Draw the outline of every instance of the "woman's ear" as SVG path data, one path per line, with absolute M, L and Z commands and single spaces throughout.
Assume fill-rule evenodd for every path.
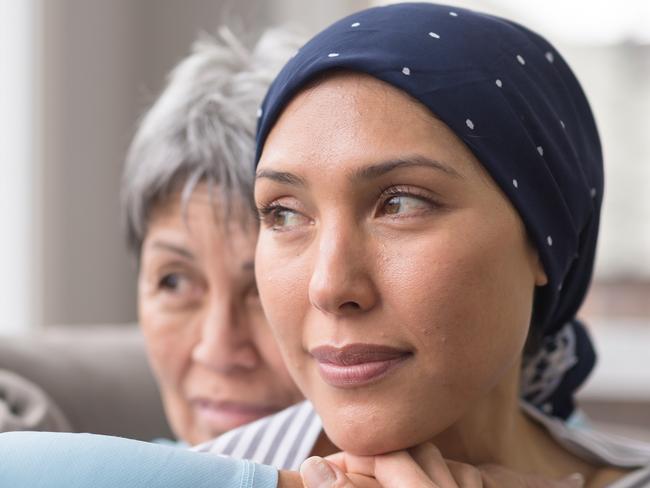
M 548 277 L 545 271 L 541 260 L 537 251 L 534 251 L 534 266 L 535 286 L 544 286 L 548 284 Z

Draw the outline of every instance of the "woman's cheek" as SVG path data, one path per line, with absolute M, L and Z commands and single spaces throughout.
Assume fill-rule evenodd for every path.
M 295 329 L 301 324 L 297 321 L 303 310 L 309 305 L 307 289 L 308 279 L 308 272 L 300 255 L 290 255 L 277 249 L 277 244 L 270 238 L 261 236 L 258 245 L 256 257 L 256 278 L 263 309 L 277 338 L 284 337 L 287 329 Z

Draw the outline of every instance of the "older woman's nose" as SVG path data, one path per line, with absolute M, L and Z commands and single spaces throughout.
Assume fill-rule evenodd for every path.
M 250 371 L 258 366 L 260 357 L 254 343 L 251 331 L 246 319 L 246 313 L 234 303 L 220 301 L 214 301 L 203 316 L 200 326 L 200 333 L 192 353 L 193 360 L 214 371 L 224 374 L 234 374 L 238 372 Z
M 339 228 L 335 228 L 322 234 L 318 242 L 313 270 L 309 284 L 309 298 L 312 305 L 326 314 L 343 315 L 354 313 L 359 313 L 371 310 L 378 303 L 379 297 L 371 277 L 371 270 L 367 267 L 368 255 L 364 237 L 354 230 L 347 230 Z

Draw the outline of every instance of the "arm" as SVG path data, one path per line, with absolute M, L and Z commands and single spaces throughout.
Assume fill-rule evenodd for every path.
M 278 475 L 275 468 L 244 461 L 189 451 L 183 449 L 121 438 L 88 434 L 47 433 L 41 432 L 10 432 L 0 434 L 0 486 L 10 486 L 16 488 L 37 488 L 52 487 L 79 488 L 83 487 L 104 488 L 115 487 L 130 488 L 276 488 Z

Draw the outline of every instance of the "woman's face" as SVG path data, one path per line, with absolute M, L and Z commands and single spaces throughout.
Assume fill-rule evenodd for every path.
M 535 285 L 545 284 L 546 278 L 517 213 L 464 144 L 446 126 L 404 93 L 370 77 L 348 73 L 330 76 L 295 97 L 282 114 L 266 141 L 258 169 L 255 198 L 263 220 L 257 247 L 256 271 L 262 303 L 293 378 L 321 415 L 329 437 L 341 448 L 357 454 L 372 454 L 404 448 L 435 437 L 484 405 L 487 398 L 508 391 L 516 398 L 516 370 L 528 329 Z
M 191 444 L 202 442 L 240 425 L 272 413 L 300 400 L 301 396 L 287 372 L 262 312 L 255 282 L 253 266 L 254 244 L 258 230 L 250 218 L 247 230 L 240 222 L 247 217 L 243 206 L 237 209 L 226 225 L 215 220 L 216 212 L 205 185 L 199 185 L 192 195 L 184 212 L 178 194 L 156 209 L 151 219 L 142 249 L 138 291 L 139 317 L 146 341 L 150 360 L 159 383 L 167 416 L 177 436 Z

